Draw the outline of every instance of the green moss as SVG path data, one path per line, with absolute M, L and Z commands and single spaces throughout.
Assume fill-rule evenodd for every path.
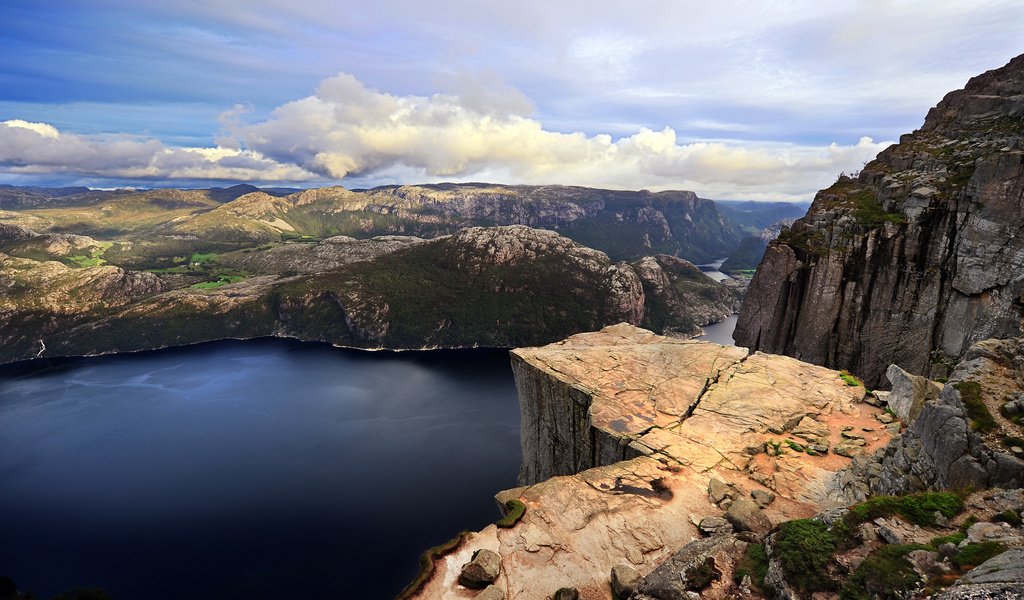
M 869 227 L 876 227 L 886 222 L 898 224 L 906 223 L 902 214 L 886 212 L 872 190 L 864 189 L 847 196 L 846 201 L 852 204 L 854 209 L 852 214 L 858 224 Z
M 947 518 L 951 518 L 963 511 L 963 499 L 960 494 L 949 492 L 926 492 L 902 496 L 877 496 L 850 508 L 846 518 L 847 524 L 854 525 L 881 517 L 899 515 L 918 526 L 929 526 L 935 524 L 935 513 L 938 512 Z
M 784 441 L 788 447 L 793 450 L 797 452 L 804 452 L 804 447 L 796 442 L 788 439 Z
M 526 505 L 520 500 L 514 499 L 506 502 L 505 506 L 506 514 L 494 524 L 500 528 L 510 528 L 515 526 L 523 517 L 526 511 Z
M 852 387 L 857 386 L 863 386 L 863 382 L 858 378 L 850 373 L 846 370 L 842 370 L 839 375 L 840 379 L 842 379 L 847 385 Z
M 958 553 L 952 559 L 957 568 L 963 571 L 976 567 L 991 558 L 1005 551 L 1006 547 L 996 542 L 980 542 L 982 543 L 969 544 L 959 549 Z
M 837 582 L 829 572 L 829 568 L 833 561 L 833 556 L 839 547 L 841 539 L 822 522 L 809 519 L 801 519 L 781 523 L 773 554 L 778 557 L 787 581 L 797 590 L 808 595 L 815 592 L 835 591 L 838 586 Z
M 421 555 L 419 563 L 419 571 L 416 578 L 397 595 L 396 600 L 407 600 L 416 595 L 431 577 L 435 569 L 434 565 L 436 560 L 458 549 L 472 532 L 463 531 L 454 538 L 442 544 L 428 549 Z
M 932 539 L 930 543 L 932 547 L 936 548 L 945 543 L 949 543 L 957 545 L 965 539 L 966 539 L 966 533 L 961 532 L 951 534 L 937 537 Z
M 960 381 L 954 386 L 959 392 L 973 429 L 983 433 L 990 432 L 997 428 L 997 423 L 982 399 L 982 391 L 979 383 L 972 381 Z
M 931 548 L 917 544 L 884 546 L 867 556 L 843 585 L 840 591 L 840 600 L 893 600 L 905 598 L 908 592 L 914 589 L 922 582 L 906 555 L 915 550 Z
M 764 589 L 764 580 L 767 573 L 769 563 L 767 553 L 763 544 L 749 544 L 738 561 L 734 570 L 733 577 L 736 584 L 741 583 L 744 576 L 750 576 L 752 582 L 759 589 Z

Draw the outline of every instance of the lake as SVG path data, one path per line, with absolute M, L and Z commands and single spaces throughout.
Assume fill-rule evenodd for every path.
M 519 410 L 507 352 L 486 350 L 403 353 L 344 351 L 321 345 L 262 339 L 254 342 L 220 342 L 188 348 L 120 356 L 15 365 L 0 369 L 0 573 L 43 599 L 78 586 L 101 586 L 115 599 L 392 598 L 416 574 L 418 553 L 467 529 L 479 529 L 500 516 L 492 495 L 515 485 L 519 464 Z

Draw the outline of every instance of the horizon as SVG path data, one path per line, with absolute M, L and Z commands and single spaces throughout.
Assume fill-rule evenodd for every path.
M 678 4 L 623 7 L 615 3 L 427 4 L 390 0 L 381 5 L 338 8 L 325 0 L 258 1 L 241 10 L 231 1 L 166 7 L 157 1 L 16 1 L 0 7 L 6 30 L 0 39 L 0 79 L 7 94 L 0 98 L 0 183 L 22 186 L 116 188 L 210 188 L 246 182 L 260 187 L 310 188 L 340 185 L 349 189 L 486 180 L 506 185 L 570 185 L 621 190 L 690 190 L 705 198 L 807 202 L 841 173 L 855 171 L 895 140 L 920 126 L 928 109 L 971 77 L 1003 65 L 1020 52 L 1019 32 L 1024 26 L 1024 8 L 1009 0 L 971 3 L 909 1 L 892 4 L 861 2 L 839 7 L 792 1 L 771 6 Z

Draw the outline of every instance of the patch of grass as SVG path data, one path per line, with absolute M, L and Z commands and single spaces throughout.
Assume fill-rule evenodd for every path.
M 993 557 L 1005 551 L 1006 547 L 999 543 L 990 541 L 973 544 L 969 544 L 959 549 L 958 553 L 952 559 L 957 568 L 962 571 L 966 571 L 978 566 Z
M 217 260 L 217 253 L 193 253 L 191 257 L 189 262 L 193 263 L 204 264 Z
M 804 452 L 803 446 L 792 440 L 787 439 L 785 442 L 788 447 L 793 450 L 797 452 Z
M 65 257 L 66 262 L 77 268 L 82 268 L 97 267 L 106 264 L 105 260 L 99 256 L 71 255 Z
M 979 383 L 972 381 L 960 381 L 954 386 L 959 392 L 973 429 L 980 432 L 985 433 L 992 431 L 998 427 L 994 418 L 982 400 L 981 387 Z
M 198 289 L 205 290 L 214 289 L 226 285 L 243 281 L 247 277 L 238 275 L 221 275 L 217 280 L 198 283 L 190 286 L 193 289 Z
M 841 538 L 829 529 L 824 523 L 810 519 L 799 519 L 782 523 L 779 527 L 779 532 L 773 554 L 779 558 L 787 582 L 800 592 L 807 595 L 817 592 L 835 591 L 839 584 L 828 571 L 833 560 L 833 556 L 839 547 Z
M 741 583 L 744 576 L 750 576 L 752 583 L 761 591 L 764 587 L 764 580 L 769 566 L 767 553 L 763 544 L 749 544 L 740 558 L 737 563 L 733 573 L 734 581 L 737 585 Z
M 840 379 L 842 379 L 847 385 L 852 387 L 857 386 L 864 386 L 863 382 L 858 378 L 850 373 L 846 370 L 842 370 L 839 375 Z
M 1014 510 L 1008 509 L 994 516 L 992 520 L 994 522 L 1004 522 L 1016 527 L 1020 527 L 1022 523 L 1022 518 L 1020 514 Z
M 1018 437 L 1012 436 L 1004 436 L 1001 440 L 1003 445 L 1009 448 L 1016 447 L 1014 446 L 1024 448 L 1024 439 Z
M 927 546 L 916 544 L 906 544 L 904 545 L 886 545 L 867 556 L 843 585 L 840 591 L 840 600 L 893 600 L 905 598 L 908 592 L 917 587 L 921 580 L 906 555 L 915 550 L 921 549 L 930 550 Z
M 964 510 L 962 495 L 950 492 L 926 492 L 902 496 L 877 496 L 850 508 L 846 518 L 847 525 L 851 526 L 881 517 L 899 515 L 916 525 L 926 526 L 935 525 L 935 513 L 938 512 L 947 518 L 952 518 Z
M 902 214 L 886 212 L 872 190 L 864 189 L 847 196 L 847 201 L 852 203 L 854 209 L 852 214 L 857 223 L 864 226 L 876 227 L 886 222 L 900 224 L 907 222 Z
M 435 561 L 440 558 L 457 550 L 472 532 L 463 531 L 454 538 L 442 544 L 435 546 L 424 551 L 419 560 L 419 571 L 416 578 L 397 595 L 396 600 L 407 600 L 415 596 L 431 577 L 435 569 Z
M 965 539 L 967 535 L 963 532 L 957 532 L 952 534 L 937 537 L 932 539 L 930 545 L 936 548 L 945 543 L 949 543 L 957 545 Z
M 494 524 L 500 528 L 510 528 L 515 526 L 522 518 L 526 511 L 526 506 L 521 500 L 513 499 L 505 503 L 506 514 Z

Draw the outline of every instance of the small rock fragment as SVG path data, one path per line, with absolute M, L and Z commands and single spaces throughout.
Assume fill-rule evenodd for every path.
M 458 584 L 471 589 L 483 589 L 496 580 L 501 571 L 501 560 L 499 554 L 487 549 L 479 549 L 473 553 L 472 560 L 463 566 L 458 579 Z

